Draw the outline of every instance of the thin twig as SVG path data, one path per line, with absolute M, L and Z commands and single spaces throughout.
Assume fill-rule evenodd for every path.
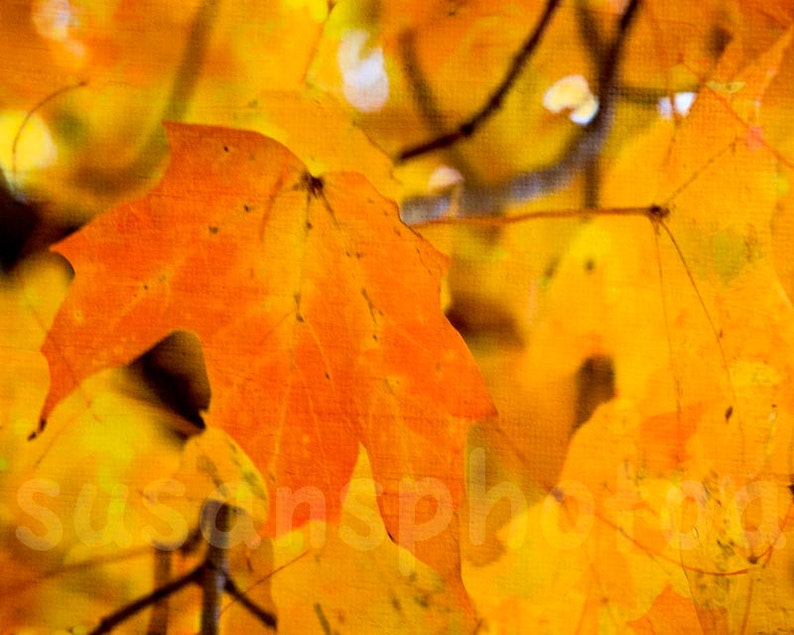
M 605 40 L 601 36 L 598 23 L 594 18 L 593 12 L 589 10 L 585 0 L 577 0 L 575 7 L 578 27 L 580 36 L 585 46 L 590 52 L 590 58 L 594 60 L 596 69 L 601 69 L 607 48 Z M 583 166 L 584 180 L 584 198 L 583 202 L 585 207 L 597 207 L 599 203 L 600 171 L 599 156 L 597 155 Z
M 229 577 L 227 577 L 224 588 L 224 591 L 233 597 L 236 601 L 240 603 L 255 617 L 265 626 L 274 630 L 277 630 L 277 619 L 275 615 L 260 607 L 246 596 L 246 594 L 237 587 L 235 582 Z
M 464 186 L 458 201 L 458 209 L 461 216 L 476 214 L 485 215 L 510 203 L 525 202 L 536 199 L 567 184 L 575 173 L 592 161 L 598 156 L 609 133 L 619 92 L 618 79 L 619 62 L 629 29 L 636 15 L 641 0 L 631 0 L 620 19 L 616 37 L 604 56 L 598 79 L 599 111 L 590 123 L 565 146 L 558 159 L 549 165 L 517 176 L 505 182 L 489 186 Z M 402 202 L 401 215 L 404 222 L 412 225 L 443 217 L 449 209 L 452 195 L 446 193 L 439 195 L 428 195 L 409 198 Z
M 189 584 L 199 580 L 205 566 L 202 564 L 188 573 L 136 600 L 107 617 L 103 618 L 95 629 L 89 631 L 88 635 L 102 635 L 110 632 L 115 628 L 141 611 L 180 590 Z
M 540 42 L 544 33 L 548 26 L 555 11 L 560 4 L 562 0 L 548 0 L 541 18 L 520 49 L 514 57 L 510 66 L 505 76 L 482 108 L 459 126 L 456 130 L 415 146 L 409 147 L 401 151 L 395 160 L 398 164 L 427 153 L 448 147 L 461 140 L 472 136 L 501 106 L 502 102 L 523 70 L 532 54 Z
M 412 30 L 407 30 L 401 34 L 399 39 L 400 53 L 414 101 L 418 108 L 431 133 L 435 135 L 444 135 L 442 124 L 444 118 L 443 114 L 437 103 L 423 72 L 416 53 L 415 34 Z M 448 149 L 451 162 L 463 175 L 466 181 L 470 183 L 476 182 L 476 174 L 457 146 L 453 144 Z
M 583 42 L 596 62 L 596 67 L 600 69 L 604 56 L 608 49 L 605 40 L 602 38 L 597 21 L 593 18 L 593 13 L 584 0 L 578 0 L 575 7 L 578 30 Z
M 150 614 L 146 635 L 164 635 L 168 632 L 169 610 L 169 602 L 167 596 L 160 601 L 155 603 Z M 156 549 L 154 555 L 154 588 L 159 588 L 169 580 L 171 576 L 171 552 L 159 549 Z
M 292 559 L 282 564 L 269 572 L 244 589 L 240 589 L 230 576 L 227 584 L 226 591 L 233 597 L 232 601 L 223 608 L 221 614 L 229 608 L 237 601 L 241 601 L 256 617 L 260 613 L 266 613 L 268 617 L 264 618 L 260 618 L 264 622 L 271 621 L 275 624 L 277 620 L 276 616 L 259 607 L 245 596 L 261 584 L 269 580 L 275 575 L 308 555 L 311 551 L 307 550 Z
M 160 603 L 190 583 L 200 584 L 203 592 L 201 623 L 201 635 L 218 635 L 220 626 L 221 602 L 224 593 L 229 594 L 265 626 L 274 630 L 278 627 L 276 616 L 246 597 L 246 591 L 241 590 L 232 579 L 228 570 L 228 542 L 233 510 L 226 504 L 206 505 L 202 511 L 202 534 L 209 535 L 207 555 L 202 563 L 188 573 L 160 587 L 101 619 L 97 627 L 87 635 L 101 635 L 107 633 L 148 607 Z M 269 579 L 273 575 L 306 555 L 308 551 L 267 574 L 264 579 Z M 152 620 L 148 632 L 152 632 Z
M 34 105 L 26 114 L 16 132 L 12 142 L 11 183 L 8 184 L 12 194 L 17 194 L 16 190 L 17 174 L 17 164 L 18 144 L 21 136 L 25 128 L 35 113 L 48 103 L 63 94 L 77 88 L 81 88 L 87 85 L 88 81 L 81 81 L 75 84 L 63 87 L 49 94 Z
M 615 39 L 604 56 L 599 75 L 599 111 L 582 133 L 571 141 L 563 152 L 561 160 L 547 168 L 521 175 L 508 182 L 505 194 L 512 201 L 524 201 L 533 199 L 566 183 L 577 170 L 591 161 L 599 154 L 611 127 L 618 95 L 618 76 L 619 62 L 629 29 L 637 12 L 641 0 L 631 0 L 621 17 Z M 552 183 L 557 185 L 551 188 Z
M 587 218 L 597 216 L 632 217 L 650 217 L 653 212 L 647 207 L 605 208 L 585 208 L 546 210 L 534 210 L 529 212 L 507 216 L 487 216 L 445 217 L 433 218 L 412 224 L 412 227 L 419 228 L 438 225 L 473 226 L 480 227 L 498 227 L 521 223 L 526 221 L 544 219 L 556 219 Z
M 211 608 L 211 603 L 207 601 L 207 578 L 213 583 L 220 581 L 221 592 L 229 594 L 265 626 L 274 630 L 277 628 L 277 617 L 248 598 L 227 573 L 220 570 L 207 559 L 194 569 L 182 576 L 121 608 L 112 614 L 101 619 L 97 627 L 86 635 L 102 635 L 108 633 L 143 610 L 166 599 L 189 584 L 194 583 L 201 585 L 204 592 L 203 608 L 210 607 L 205 618 L 202 611 L 202 634 L 214 631 L 205 631 L 205 622 L 207 629 L 218 628 L 220 611 L 216 617 Z

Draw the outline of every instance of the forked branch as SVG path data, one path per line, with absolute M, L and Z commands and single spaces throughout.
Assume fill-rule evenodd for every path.
M 269 629 L 277 630 L 277 619 L 275 615 L 260 607 L 246 596 L 237 586 L 228 571 L 228 537 L 230 529 L 230 517 L 233 511 L 226 503 L 219 503 L 216 508 L 205 509 L 209 524 L 203 522 L 202 527 L 209 533 L 207 554 L 203 562 L 194 569 L 117 610 L 112 614 L 101 619 L 97 627 L 90 631 L 87 635 L 100 635 L 108 633 L 147 608 L 152 607 L 165 600 L 178 591 L 193 583 L 201 585 L 203 596 L 201 619 L 201 635 L 218 635 L 221 610 L 221 600 L 224 593 L 229 594 L 263 625 Z
M 619 93 L 619 64 L 628 33 L 638 11 L 640 0 L 630 0 L 620 19 L 613 42 L 603 54 L 598 77 L 599 111 L 590 123 L 564 147 L 558 159 L 549 165 L 517 176 L 502 183 L 489 186 L 464 186 L 457 199 L 460 215 L 465 216 L 476 212 L 484 215 L 504 207 L 507 203 L 524 202 L 535 199 L 565 185 L 575 173 L 599 155 L 610 130 Z M 404 222 L 411 224 L 419 223 L 444 216 L 450 208 L 453 195 L 445 193 L 410 198 L 403 201 L 401 212 Z M 483 120 L 475 116 L 471 119 L 480 124 Z M 483 110 L 489 112 L 490 99 Z M 505 85 L 509 89 L 515 79 Z M 433 150 L 446 145 L 433 146 Z M 547 8 L 556 6 L 549 2 Z M 451 143 L 463 137 L 459 135 Z

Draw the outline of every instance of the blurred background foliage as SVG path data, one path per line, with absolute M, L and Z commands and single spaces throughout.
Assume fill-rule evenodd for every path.
M 107 502 L 121 486 L 128 491 L 127 519 L 145 520 L 144 483 L 177 471 L 194 402 L 180 409 L 157 393 L 142 365 L 99 378 L 58 411 L 48 438 L 28 444 L 49 379 L 38 348 L 69 282 L 69 266 L 45 251 L 48 245 L 123 200 L 142 195 L 158 180 L 169 158 L 160 121 L 172 120 L 255 129 L 284 143 L 315 172 L 357 170 L 397 203 L 430 195 L 449 202 L 446 218 L 486 218 L 496 222 L 428 224 L 440 215 L 428 204 L 409 220 L 452 261 L 443 292 L 448 317 L 467 339 L 498 406 L 499 423 L 473 429 L 470 444 L 488 453 L 488 483 L 513 482 L 530 503 L 540 503 L 563 476 L 582 478 L 572 466 L 572 438 L 593 415 L 614 432 L 615 417 L 647 421 L 691 411 L 703 440 L 721 431 L 705 424 L 705 410 L 721 418 L 727 406 L 753 411 L 750 393 L 766 385 L 782 422 L 790 395 L 772 391 L 788 377 L 789 312 L 794 283 L 791 169 L 794 55 L 787 41 L 794 12 L 788 2 L 709 0 L 697 3 L 644 0 L 621 50 L 616 78 L 604 86 L 604 65 L 626 3 L 619 0 L 564 0 L 504 99 L 474 134 L 447 148 L 402 161 L 400 152 L 454 128 L 484 106 L 549 4 L 538 0 L 338 0 L 178 0 L 5 0 L 0 8 L 0 154 L 3 179 L 0 244 L 4 274 L 0 283 L 0 396 L 2 553 L 8 575 L 0 584 L 16 600 L 0 609 L 0 624 L 14 632 L 43 632 L 74 619 L 89 623 L 152 587 L 152 554 L 119 563 L 66 569 L 71 563 L 140 551 L 138 524 L 130 540 L 109 536 L 87 554 L 69 532 L 59 548 L 31 558 L 12 535 L 21 515 L 15 492 L 29 478 L 48 478 L 61 485 L 59 513 L 67 518 L 84 482 L 96 483 Z M 463 545 L 471 594 L 498 632 L 515 632 L 543 620 L 593 619 L 593 625 L 637 622 L 635 632 L 653 632 L 655 602 L 692 617 L 679 603 L 697 587 L 680 571 L 627 598 L 609 584 L 599 588 L 625 612 L 604 617 L 592 604 L 581 577 L 551 580 L 550 570 L 596 573 L 599 550 L 567 554 L 573 565 L 551 550 L 507 552 L 503 533 L 512 510 L 501 504 L 490 517 L 485 543 Z M 383 567 L 370 570 L 333 538 L 326 548 L 300 561 L 260 600 L 316 632 L 367 628 L 366 615 L 391 616 L 394 632 L 450 632 L 460 608 L 444 596 L 430 570 L 406 582 L 393 569 L 394 553 L 377 553 Z M 644 208 L 667 204 L 674 241 L 645 217 L 568 216 L 508 222 L 536 210 Z M 494 193 L 516 177 L 564 165 L 555 185 L 531 197 L 505 197 Z M 658 479 L 680 459 L 659 429 L 641 425 L 643 439 L 661 451 L 645 451 L 644 464 Z M 783 556 L 760 588 L 780 612 L 794 592 Z M 738 324 L 740 302 L 762 307 L 779 339 Z M 769 265 L 767 275 L 735 296 L 737 273 L 758 259 Z M 305 538 L 278 546 L 260 567 L 283 565 L 303 553 Z M 610 552 L 604 572 L 646 567 L 642 552 L 627 562 Z M 347 589 L 340 571 L 369 576 L 366 599 Z M 744 339 L 755 340 L 767 366 L 733 363 L 747 354 Z M 603 139 L 591 124 L 605 107 L 612 114 Z M 737 141 L 764 148 L 763 160 L 736 151 Z M 549 594 L 567 584 L 575 588 L 573 606 Z M 568 165 L 572 147 L 590 147 L 588 159 Z M 791 457 L 781 454 L 769 473 L 787 473 Z M 728 625 L 764 619 L 751 610 Z M 297 587 L 308 578 L 316 593 L 305 598 Z M 185 571 L 193 556 L 182 553 L 174 568 Z M 40 631 L 13 630 L 26 621 L 42 625 Z M 184 613 L 199 600 L 179 599 Z

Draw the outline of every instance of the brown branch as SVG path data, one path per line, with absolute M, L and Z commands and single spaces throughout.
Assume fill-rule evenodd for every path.
M 122 607 L 112 614 L 101 619 L 97 627 L 89 632 L 88 635 L 102 635 L 110 632 L 115 628 L 150 606 L 156 605 L 191 583 L 200 584 L 202 591 L 201 635 L 218 635 L 221 611 L 221 600 L 224 593 L 228 593 L 265 626 L 275 631 L 277 624 L 276 616 L 262 608 L 245 596 L 245 592 L 240 590 L 228 573 L 228 534 L 230 530 L 232 509 L 226 503 L 217 503 L 203 508 L 202 528 L 209 534 L 207 555 L 202 563 L 186 574 L 166 584 Z M 277 570 L 270 573 L 268 577 L 274 574 Z
M 164 635 L 168 632 L 169 610 L 168 596 L 155 603 L 150 614 L 147 629 L 147 635 Z M 157 549 L 154 555 L 154 587 L 159 588 L 168 582 L 171 577 L 171 552 L 163 550 Z
M 260 607 L 247 597 L 244 592 L 239 589 L 236 584 L 231 578 L 227 577 L 224 588 L 225 592 L 233 597 L 236 601 L 240 603 L 255 617 L 265 626 L 273 630 L 277 630 L 277 619 L 275 615 Z
M 443 124 L 444 116 L 437 104 L 432 91 L 427 82 L 416 54 L 415 35 L 413 31 L 407 30 L 402 33 L 399 38 L 400 52 L 413 98 L 423 118 L 427 124 L 432 134 L 439 135 L 444 135 Z M 474 171 L 456 145 L 450 145 L 449 152 L 451 163 L 462 173 L 466 181 L 471 183 L 477 177 Z
M 123 607 L 111 615 L 103 618 L 95 629 L 89 631 L 88 635 L 102 635 L 110 632 L 115 628 L 141 611 L 178 591 L 193 582 L 198 582 L 206 565 L 202 564 L 188 573 L 161 587 Z
M 607 52 L 608 48 L 604 40 L 601 35 L 597 21 L 593 18 L 593 12 L 588 8 L 587 3 L 583 0 L 577 0 L 575 8 L 579 33 L 582 40 L 596 62 L 596 66 L 600 67 L 603 61 L 604 56 Z
M 641 0 L 631 0 L 620 20 L 615 38 L 603 58 L 598 79 L 599 111 L 590 123 L 567 144 L 556 161 L 549 165 L 517 176 L 505 182 L 491 186 L 477 187 L 464 187 L 458 203 L 461 216 L 475 212 L 485 216 L 490 211 L 504 207 L 508 202 L 524 202 L 538 198 L 565 185 L 577 171 L 588 164 L 598 156 L 610 130 L 619 93 L 618 73 L 620 57 L 631 25 L 636 15 Z M 448 209 L 451 199 L 449 193 L 439 196 L 423 196 L 406 199 L 402 204 L 401 215 L 405 223 L 412 224 L 442 217 Z
M 221 601 L 225 585 L 228 580 L 228 559 L 227 555 L 228 539 L 228 533 L 231 527 L 231 509 L 227 504 L 214 501 L 207 501 L 202 512 L 203 517 L 202 527 L 208 526 L 208 550 L 201 577 L 202 592 L 201 635 L 218 635 L 221 609 Z
M 461 140 L 472 136 L 501 106 L 504 99 L 523 70 L 532 54 L 539 44 L 555 12 L 562 0 L 548 0 L 541 18 L 520 49 L 514 57 L 510 66 L 505 76 L 482 108 L 459 126 L 456 130 L 415 146 L 406 148 L 398 154 L 395 163 L 401 163 L 430 152 L 448 147 Z
M 584 208 L 545 210 L 537 210 L 524 213 L 506 216 L 475 215 L 464 217 L 441 217 L 424 220 L 413 224 L 412 227 L 419 228 L 440 225 L 447 225 L 481 227 L 499 227 L 544 219 L 584 219 L 596 216 L 629 217 L 652 217 L 654 208 L 642 207 L 628 207 L 624 208 Z

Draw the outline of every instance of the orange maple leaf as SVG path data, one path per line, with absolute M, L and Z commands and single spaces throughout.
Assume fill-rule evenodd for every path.
M 278 505 L 304 486 L 323 496 L 325 521 L 337 519 L 344 487 L 363 443 L 370 454 L 384 520 L 391 535 L 440 570 L 457 563 L 454 523 L 435 540 L 416 545 L 417 529 L 443 506 L 454 507 L 462 497 L 466 420 L 491 415 L 493 406 L 467 347 L 440 310 L 439 285 L 446 261 L 430 244 L 400 223 L 396 206 L 379 195 L 364 177 L 348 172 L 312 177 L 303 164 L 282 145 L 254 132 L 171 123 L 166 125 L 173 160 L 164 178 L 145 198 L 120 205 L 54 247 L 76 268 L 76 277 L 42 348 L 51 368 L 51 387 L 43 411 L 44 417 L 85 378 L 102 369 L 126 364 L 174 330 L 192 331 L 200 337 L 213 396 L 207 421 L 230 432 L 258 466 L 271 490 L 268 533 L 291 528 L 293 508 L 279 510 Z M 439 479 L 445 495 L 435 501 L 421 500 L 424 489 L 406 485 L 405 477 Z M 295 527 L 309 519 L 306 504 L 295 508 Z M 406 525 L 406 511 L 416 512 L 415 525 Z M 405 510 L 405 487 L 415 508 Z
M 659 633 L 667 633 L 671 635 L 691 633 L 698 630 L 703 631 L 695 626 L 698 622 L 698 614 L 691 600 L 678 594 L 671 585 L 667 585 L 654 601 L 652 607 L 646 614 L 629 624 L 636 633 L 643 635 L 655 635 Z

